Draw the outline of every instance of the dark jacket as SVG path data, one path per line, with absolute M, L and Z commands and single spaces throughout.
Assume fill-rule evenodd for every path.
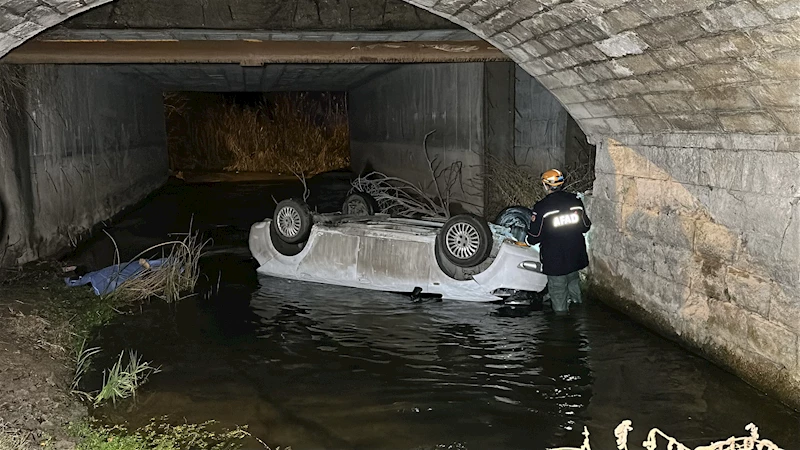
M 565 275 L 582 269 L 588 266 L 588 258 L 584 236 L 591 226 L 591 222 L 584 209 L 583 203 L 575 194 L 564 191 L 557 191 L 549 194 L 533 206 L 531 222 L 529 227 L 527 240 L 529 244 L 534 245 L 540 242 L 540 255 L 543 273 L 553 276 Z

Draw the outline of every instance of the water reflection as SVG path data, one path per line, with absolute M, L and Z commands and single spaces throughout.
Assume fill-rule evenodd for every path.
M 136 405 L 102 409 L 97 414 L 136 426 L 167 413 L 175 420 L 197 422 L 214 419 L 227 426 L 243 424 L 273 447 L 291 445 L 296 449 L 316 449 L 515 448 L 539 449 L 559 445 L 579 445 L 584 423 L 592 431 L 594 450 L 615 449 L 612 429 L 623 419 L 633 419 L 632 443 L 642 442 L 649 427 L 659 426 L 692 447 L 733 435 L 742 435 L 746 424 L 755 421 L 763 434 L 788 449 L 800 449 L 800 416 L 757 392 L 738 379 L 636 325 L 623 316 L 597 305 L 585 304 L 569 317 L 551 317 L 538 306 L 528 308 L 429 300 L 414 303 L 406 296 L 258 277 L 244 240 L 251 224 L 271 215 L 272 197 L 283 198 L 302 193 L 301 185 L 253 184 L 171 185 L 112 230 L 125 260 L 150 245 L 167 240 L 166 233 L 186 231 L 190 220 L 214 239 L 214 256 L 204 259 L 199 298 L 187 300 L 170 309 L 154 302 L 138 314 L 121 316 L 94 342 L 105 350 L 94 367 L 108 367 L 122 349 L 133 349 L 163 368 L 140 392 Z M 312 197 L 322 212 L 336 210 L 350 186 L 346 179 L 335 182 L 329 178 L 311 186 Z M 114 248 L 104 235 L 95 245 L 83 249 L 82 258 L 105 266 L 112 260 Z
M 136 424 L 165 413 L 192 421 L 215 419 L 227 424 L 248 423 L 253 433 L 275 446 L 291 445 L 295 448 L 360 448 L 415 449 L 449 445 L 453 448 L 537 448 L 580 443 L 583 424 L 590 426 L 597 449 L 613 448 L 612 429 L 621 419 L 634 419 L 634 440 L 652 426 L 660 426 L 695 446 L 743 431 L 743 418 L 760 424 L 765 434 L 780 443 L 799 442 L 798 416 L 758 394 L 743 383 L 600 306 L 585 305 L 567 317 L 552 316 L 538 309 L 445 301 L 412 302 L 407 296 L 255 276 L 247 260 L 220 262 L 226 273 L 207 300 L 185 303 L 167 315 L 153 306 L 140 316 L 129 317 L 103 334 L 101 345 L 111 353 L 118 348 L 134 348 L 164 367 L 164 373 L 154 376 L 134 409 L 103 413 Z M 206 274 L 220 269 L 207 261 Z
M 281 349 L 282 357 L 275 370 L 294 372 L 292 382 L 303 387 L 281 401 L 306 409 L 306 416 L 335 421 L 333 428 L 353 431 L 346 439 L 356 447 L 409 448 L 453 441 L 480 447 L 491 445 L 507 446 L 549 441 L 574 426 L 574 416 L 588 405 L 590 376 L 585 356 L 585 347 L 578 319 L 549 317 L 540 312 L 521 318 L 492 316 L 499 306 L 446 302 L 415 304 L 403 296 L 276 279 L 265 277 L 252 302 L 255 313 L 262 317 L 259 337 L 273 340 Z M 347 411 L 331 414 L 329 403 L 340 404 L 342 394 L 348 397 Z M 387 441 L 386 430 L 396 430 Z M 377 429 L 375 435 L 364 430 Z M 353 420 L 365 428 L 353 426 Z

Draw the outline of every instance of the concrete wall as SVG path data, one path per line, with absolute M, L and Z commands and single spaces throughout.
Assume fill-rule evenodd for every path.
M 557 98 L 537 80 L 517 65 L 515 75 L 514 162 L 519 165 L 530 167 L 532 174 L 537 175 L 552 168 L 563 168 L 567 165 L 573 165 L 583 163 L 591 163 L 593 146 L 588 143 L 582 130 Z
M 484 65 L 480 63 L 462 64 L 433 64 L 406 66 L 376 78 L 351 91 L 349 99 L 352 168 L 359 173 L 367 168 L 402 177 L 425 188 L 431 193 L 435 193 L 428 164 L 424 156 L 422 144 L 425 133 L 436 130 L 428 139 L 428 147 L 431 157 L 438 157 L 444 168 L 457 161 L 462 162 L 462 177 L 465 182 L 464 190 L 457 186 L 452 197 L 468 210 L 482 211 L 484 201 L 482 189 L 472 189 L 465 183 L 480 177 L 484 145 L 484 126 L 483 94 Z
M 800 241 L 800 137 L 739 134 L 654 134 L 619 136 L 601 141 L 597 158 L 597 177 L 590 212 L 595 224 L 590 234 L 591 274 L 595 295 L 736 372 L 748 381 L 796 407 L 800 407 Z
M 566 159 L 566 137 L 568 113 L 556 97 L 533 77 L 522 69 L 518 67 L 516 71 L 515 96 L 515 118 L 514 159 L 516 164 L 531 167 L 531 174 L 538 175 L 551 168 L 563 167 Z
M 448 64 L 409 66 L 377 77 L 350 93 L 351 147 L 353 169 L 360 172 L 367 167 L 429 186 L 431 176 L 420 144 L 426 132 L 436 129 L 429 141 L 431 154 L 442 155 L 446 164 L 462 160 L 466 194 L 460 190 L 458 198 L 472 204 L 473 210 L 493 216 L 506 205 L 503 194 L 497 191 L 493 183 L 482 181 L 482 175 L 495 161 L 528 167 L 533 177 L 552 167 L 564 167 L 566 163 L 588 162 L 594 153 L 586 153 L 579 143 L 587 139 L 556 97 L 533 78 L 511 62 L 477 64 Z M 586 143 L 586 149 L 594 147 Z
M 166 181 L 168 173 L 165 126 L 160 92 L 152 87 L 116 73 L 110 68 L 89 68 L 78 66 L 28 66 L 24 72 L 25 87 L 19 105 L 6 119 L 8 134 L 0 143 L 0 157 L 3 163 L 0 178 L 9 223 L 5 234 L 0 240 L 0 254 L 5 253 L 3 264 L 20 263 L 52 255 L 73 243 L 92 226 L 140 200 Z
M 514 164 L 514 160 L 515 120 L 514 121 L 516 70 L 514 63 L 486 63 L 485 68 L 484 85 L 485 95 L 484 108 L 485 112 L 486 148 L 484 156 L 484 165 L 486 176 L 483 184 L 485 201 L 484 216 L 491 218 L 496 217 L 497 213 L 505 207 L 507 201 L 504 194 L 492 180 L 491 175 L 496 169 L 496 165 Z

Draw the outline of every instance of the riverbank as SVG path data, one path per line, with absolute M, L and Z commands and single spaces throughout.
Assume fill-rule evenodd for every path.
M 72 448 L 78 443 L 66 430 L 66 424 L 88 419 L 87 407 L 69 393 L 75 366 L 74 359 L 77 343 L 108 316 L 89 290 L 68 288 L 61 278 L 63 271 L 56 263 L 40 263 L 19 269 L 0 269 L 0 366 L 0 430 L 6 440 L 17 439 L 39 446 L 48 443 L 58 449 Z
M 90 407 L 74 392 L 78 356 L 87 341 L 91 341 L 98 331 L 121 312 L 111 299 L 95 296 L 88 286 L 70 288 L 64 283 L 65 269 L 58 262 L 42 262 L 15 269 L 0 269 L 0 450 L 19 450 L 37 448 L 57 449 L 106 450 L 112 441 L 114 450 L 142 450 L 154 448 L 170 450 L 194 448 L 202 441 L 205 448 L 237 449 L 250 434 L 241 426 L 228 431 L 210 423 L 193 424 L 189 423 L 170 424 L 167 418 L 155 418 L 142 428 L 129 430 L 119 426 L 109 427 L 101 425 L 90 417 Z M 98 372 L 103 368 L 92 368 Z

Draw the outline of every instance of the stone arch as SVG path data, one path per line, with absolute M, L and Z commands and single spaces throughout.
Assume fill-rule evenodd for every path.
M 551 91 L 598 146 L 597 173 L 590 210 L 595 223 L 591 246 L 593 282 L 610 294 L 606 299 L 664 333 L 687 344 L 798 409 L 800 404 L 800 215 L 800 4 L 795 0 L 403 0 L 459 24 L 498 47 Z M 0 7 L 0 56 L 47 28 L 110 0 L 10 0 Z
M 800 120 L 795 112 L 800 101 L 800 40 L 798 36 L 800 10 L 794 1 L 757 0 L 728 2 L 679 0 L 667 2 L 652 0 L 536 0 L 512 2 L 505 0 L 403 0 L 452 21 L 494 44 L 548 88 L 566 107 L 589 135 L 666 132 L 728 132 L 784 134 L 800 132 Z M 0 7 L 0 56 L 46 29 L 80 13 L 112 0 L 15 0 Z

